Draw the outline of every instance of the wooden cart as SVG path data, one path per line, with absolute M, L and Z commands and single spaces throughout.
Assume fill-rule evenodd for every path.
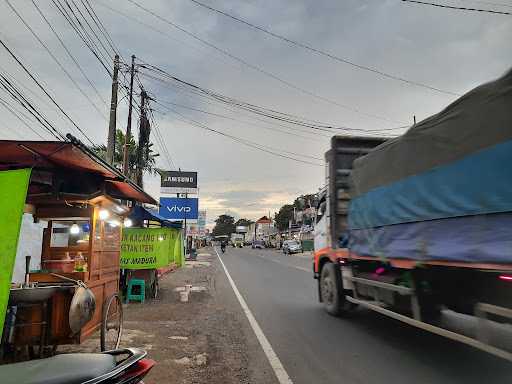
M 122 331 L 122 308 L 119 290 L 120 243 L 123 220 L 130 210 L 124 202 L 129 200 L 156 204 L 155 200 L 95 155 L 78 141 L 73 138 L 71 142 L 24 142 L 0 141 L 0 169 L 28 167 L 33 168 L 27 196 L 25 212 L 33 214 L 34 220 L 46 220 L 48 224 L 44 230 L 41 257 L 41 270 L 29 273 L 29 286 L 35 284 L 36 288 L 50 285 L 58 287 L 50 298 L 41 303 L 25 305 L 17 303 L 14 330 L 9 341 L 16 346 L 37 345 L 41 351 L 62 344 L 81 343 L 97 330 L 101 329 L 101 350 L 117 349 Z M 70 326 L 70 310 L 75 292 L 79 286 L 78 281 L 86 285 L 92 292 L 95 298 L 95 308 L 89 321 L 74 332 Z
M 121 226 L 116 224 L 122 222 L 122 217 L 107 208 L 106 198 L 102 205 L 88 208 L 75 210 L 74 220 L 69 220 L 69 216 L 58 217 L 54 213 L 44 234 L 42 258 L 41 259 L 42 272 L 30 273 L 30 281 L 41 283 L 65 283 L 71 280 L 84 282 L 94 295 L 96 302 L 96 309 L 92 318 L 78 333 L 74 334 L 70 330 L 69 319 L 70 305 L 75 289 L 61 289 L 51 297 L 51 312 L 50 327 L 46 343 L 53 345 L 76 343 L 80 343 L 97 330 L 101 329 L 101 350 L 114 349 L 118 347 L 122 329 L 122 311 L 121 300 L 119 296 L 119 269 Z M 55 237 L 56 229 L 65 228 L 77 223 L 84 227 L 90 226 L 89 237 L 86 242 L 65 246 L 53 246 L 52 241 Z M 80 251 L 87 263 L 87 270 L 79 272 L 74 271 L 70 272 L 68 264 L 74 269 L 74 260 Z M 99 215 L 100 210 L 109 212 L 109 220 L 100 220 Z M 38 338 L 36 327 L 32 327 L 29 338 Z M 16 339 L 16 344 L 27 341 L 22 339 L 25 335 L 20 334 L 20 339 Z M 117 206 L 116 211 L 122 210 L 126 213 L 125 209 Z

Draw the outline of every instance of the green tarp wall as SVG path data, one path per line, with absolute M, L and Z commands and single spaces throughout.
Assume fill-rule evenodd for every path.
M 31 171 L 30 169 L 21 169 L 23 170 L 0 171 L 0 339 L 2 334 L 9 297 L 11 280 L 15 261 L 21 222 Z
M 179 229 L 169 228 L 127 228 L 123 230 L 121 245 L 121 263 L 120 267 L 124 269 L 152 269 L 165 267 L 174 262 L 179 266 L 183 265 L 181 247 L 181 238 Z

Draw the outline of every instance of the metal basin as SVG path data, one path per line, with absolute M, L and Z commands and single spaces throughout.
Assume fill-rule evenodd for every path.
M 42 302 L 50 298 L 60 287 L 58 286 L 46 286 L 42 287 L 36 287 L 18 288 L 14 288 L 10 289 L 10 293 L 9 300 L 12 305 L 27 303 L 33 304 Z

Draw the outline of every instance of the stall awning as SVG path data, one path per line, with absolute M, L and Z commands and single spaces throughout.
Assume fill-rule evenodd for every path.
M 0 140 L 0 170 L 27 168 L 45 171 L 72 172 L 78 176 L 81 172 L 97 178 L 103 179 L 106 193 L 115 198 L 142 202 L 157 205 L 157 201 L 125 176 L 118 170 L 107 163 L 79 141 L 70 136 L 71 141 L 67 142 L 59 141 L 20 141 Z
M 135 206 L 129 216 L 129 218 L 136 222 L 141 222 L 145 220 L 154 221 L 158 222 L 164 227 L 168 227 L 180 229 L 182 226 L 180 222 L 172 222 L 159 215 L 157 212 L 149 210 L 141 206 Z

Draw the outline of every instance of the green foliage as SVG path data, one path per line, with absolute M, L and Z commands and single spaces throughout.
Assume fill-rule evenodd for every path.
M 123 156 L 125 140 L 125 135 L 119 128 L 116 132 L 116 137 L 114 157 L 114 167 L 122 171 L 123 166 Z M 129 177 L 134 181 L 136 176 L 137 154 L 137 148 L 138 146 L 133 136 L 131 136 L 128 145 Z M 157 168 L 155 168 L 156 162 L 156 157 L 160 156 L 151 149 L 153 144 L 149 143 L 149 151 L 146 152 L 147 156 L 144 156 L 143 168 L 143 172 L 153 174 L 157 173 Z M 107 150 L 106 145 L 102 144 L 92 147 L 92 149 L 97 155 L 106 160 L 106 154 Z
M 216 225 L 213 229 L 213 235 L 216 236 L 226 235 L 229 236 L 233 233 L 235 232 L 235 222 L 234 217 L 224 214 L 218 217 L 215 221 Z
M 308 207 L 313 206 L 313 208 L 316 204 L 317 196 L 316 194 L 305 194 L 307 195 L 302 195 L 298 197 L 294 200 L 293 206 L 299 210 L 303 210 Z
M 281 231 L 288 229 L 289 225 L 289 221 L 293 219 L 293 212 L 294 206 L 290 204 L 285 204 L 287 205 L 282 206 L 279 211 L 275 216 L 275 221 L 277 228 Z
M 254 223 L 254 222 L 248 219 L 244 218 L 241 218 L 236 221 L 235 226 L 245 226 L 247 227 Z

